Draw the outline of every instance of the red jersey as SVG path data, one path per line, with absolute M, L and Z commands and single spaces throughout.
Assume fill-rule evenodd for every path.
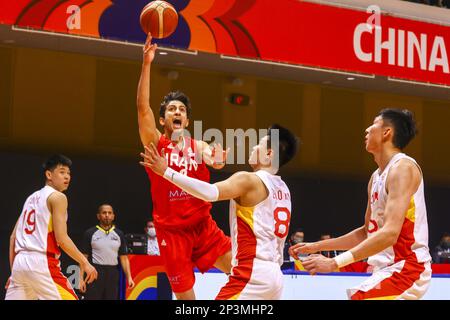
M 163 227 L 183 228 L 187 226 L 194 225 L 210 215 L 211 203 L 196 198 L 174 185 L 163 177 L 156 174 L 149 168 L 145 168 L 151 183 L 151 193 L 153 204 L 153 217 L 156 225 Z M 183 137 L 184 141 L 183 151 L 179 148 L 169 139 L 165 135 L 161 135 L 157 148 L 159 154 L 164 149 L 168 166 L 174 170 L 190 177 L 209 182 L 210 178 L 210 173 L 197 149 L 196 140 L 187 137 Z

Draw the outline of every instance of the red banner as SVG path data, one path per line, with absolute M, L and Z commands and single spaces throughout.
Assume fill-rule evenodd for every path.
M 362 11 L 294 0 L 168 0 L 179 11 L 179 22 L 176 31 L 168 38 L 155 41 L 163 45 L 228 55 L 344 71 L 393 77 L 414 81 L 450 86 L 449 54 L 450 42 L 450 26 L 434 24 L 384 15 Z M 93 1 L 71 0 L 0 0 L 0 23 L 16 25 L 20 27 L 142 43 L 146 37 L 139 25 L 139 12 L 150 0 L 105 0 Z

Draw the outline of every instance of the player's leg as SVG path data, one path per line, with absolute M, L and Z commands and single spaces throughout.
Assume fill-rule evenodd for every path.
M 353 300 L 389 300 L 400 299 L 405 296 L 404 293 L 408 291 L 419 280 L 426 269 L 424 264 L 405 261 L 402 261 L 394 265 L 376 272 L 368 279 L 356 288 L 350 289 L 348 293 L 350 298 Z M 411 295 L 409 299 L 415 299 Z
M 32 288 L 29 284 L 27 280 L 27 272 L 18 271 L 13 269 L 13 270 L 9 286 L 8 286 L 5 297 L 5 300 L 37 300 L 38 298 L 36 294 Z
M 37 300 L 37 296 L 30 285 L 28 277 L 29 273 L 28 263 L 25 254 L 21 253 L 15 257 L 14 263 L 12 269 L 11 279 L 5 295 L 5 300 Z
M 233 269 L 233 274 L 237 279 L 237 283 L 233 286 L 232 281 L 233 276 L 230 276 L 231 280 L 221 291 L 217 298 L 243 300 L 277 300 L 281 298 L 283 286 L 283 276 L 278 264 L 273 262 L 265 261 L 254 259 L 253 261 L 253 265 L 248 264 L 249 270 L 245 271 L 239 265 Z M 251 266 L 251 275 L 246 277 L 250 271 L 249 272 Z M 239 275 L 239 278 L 235 276 Z
M 34 291 L 33 290 L 29 285 L 25 284 L 18 284 L 14 282 L 16 281 L 11 280 L 10 284 L 6 292 L 5 299 L 6 300 L 37 300 L 38 298 Z
M 196 232 L 197 236 L 193 253 L 193 260 L 195 264 L 201 272 L 205 272 L 214 266 L 223 272 L 229 274 L 231 271 L 231 261 L 232 257 L 231 250 L 231 243 L 230 238 L 225 235 L 221 229 L 219 229 L 215 221 L 210 216 L 209 218 L 200 223 L 196 228 Z
M 432 274 L 431 263 L 425 263 L 425 269 L 420 275 L 418 280 L 414 282 L 412 286 L 402 293 L 397 299 L 402 300 L 416 300 L 422 298 L 428 290 L 431 279 Z
M 158 236 L 158 242 L 160 250 L 160 255 L 164 262 L 165 271 L 172 289 L 178 300 L 195 300 L 195 294 L 193 288 L 195 281 L 195 276 L 193 271 L 194 265 L 192 261 L 192 252 L 195 240 L 193 234 L 188 230 L 170 230 L 156 227 L 156 232 Z
M 34 257 L 36 264 L 39 267 L 32 273 L 32 286 L 37 295 L 39 300 L 79 300 L 67 278 L 61 272 L 59 259 L 44 256 Z

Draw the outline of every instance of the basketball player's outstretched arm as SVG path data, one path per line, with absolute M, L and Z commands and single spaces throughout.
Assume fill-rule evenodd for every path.
M 372 182 L 372 177 L 368 184 L 368 199 L 366 208 L 365 219 L 365 223 L 360 227 L 344 235 L 339 237 L 315 242 L 309 243 L 299 243 L 294 245 L 289 248 L 289 253 L 293 258 L 298 259 L 298 254 L 310 254 L 322 251 L 343 250 L 348 250 L 356 246 L 367 238 L 367 230 L 371 214 L 370 199 L 371 190 Z
M 151 44 L 152 37 L 149 33 L 143 50 L 143 60 L 140 78 L 137 93 L 137 108 L 139 132 L 142 144 L 147 147 L 152 142 L 157 144 L 161 134 L 157 129 L 155 117 L 150 105 L 150 76 L 151 64 L 154 58 L 157 47 L 157 44 Z
M 93 266 L 88 261 L 84 255 L 77 248 L 67 233 L 67 198 L 62 192 L 54 192 L 48 197 L 47 204 L 52 216 L 54 232 L 56 240 L 61 249 L 82 266 L 82 269 L 86 272 L 87 276 L 85 280 L 88 283 L 92 283 L 97 277 L 97 272 Z
M 150 148 L 145 147 L 146 152 L 141 154 L 144 160 L 140 164 L 151 169 L 157 174 L 162 176 L 183 190 L 200 199 L 211 202 L 238 198 L 245 194 L 252 196 L 251 191 L 261 184 L 256 184 L 254 183 L 260 180 L 253 174 L 246 172 L 240 172 L 236 173 L 226 180 L 213 184 L 208 183 L 197 179 L 186 176 L 168 167 L 164 157 L 159 154 L 155 146 L 151 143 Z
M 401 231 L 411 200 L 420 185 L 421 177 L 421 173 L 417 166 L 408 160 L 400 160 L 397 164 L 392 167 L 388 175 L 386 188 L 388 193 L 384 215 L 384 225 L 372 236 L 340 256 L 345 255 L 351 258 L 351 261 L 359 261 L 374 255 L 395 244 Z M 330 272 L 334 270 L 338 267 L 336 258 L 332 259 L 324 257 L 320 255 L 314 255 L 304 261 L 303 265 L 307 271 L 313 274 L 319 272 Z

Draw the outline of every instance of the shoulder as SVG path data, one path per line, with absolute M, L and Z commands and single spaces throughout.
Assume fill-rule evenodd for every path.
M 391 179 L 389 180 L 405 177 L 409 177 L 407 176 L 414 178 L 421 176 L 421 172 L 419 168 L 418 164 L 407 158 L 404 158 L 399 160 L 399 161 L 392 165 L 391 169 L 389 170 L 388 179 Z
M 119 229 L 116 227 L 115 227 L 114 231 L 121 237 L 125 236 L 124 235 L 123 231 Z
M 47 201 L 47 205 L 49 210 L 52 211 L 53 206 L 67 206 L 67 199 L 66 195 L 58 191 L 54 191 L 48 196 Z
M 239 184 L 250 186 L 256 184 L 254 183 L 262 182 L 260 177 L 255 173 L 253 172 L 240 171 L 234 174 L 233 174 L 231 178 L 232 178 L 234 182 L 241 183 Z
M 96 227 L 92 227 L 88 229 L 87 229 L 84 234 L 86 235 L 84 236 L 90 236 L 88 235 L 92 236 L 98 229 Z
M 67 197 L 64 193 L 57 191 L 53 191 L 48 197 L 48 201 L 53 202 L 63 201 L 67 201 Z

